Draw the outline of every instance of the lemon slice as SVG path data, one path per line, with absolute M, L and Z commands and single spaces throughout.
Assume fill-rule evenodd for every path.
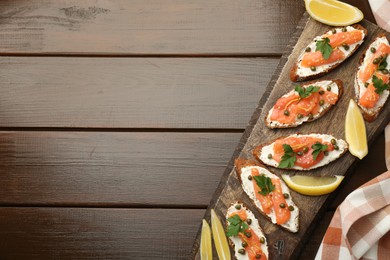
M 368 154 L 368 150 L 365 125 L 363 117 L 356 103 L 351 99 L 348 108 L 345 121 L 345 134 L 346 140 L 349 145 L 349 150 L 351 154 L 361 159 Z
M 211 224 L 214 242 L 217 253 L 220 260 L 231 260 L 230 250 L 222 223 L 220 221 L 214 210 L 212 208 L 211 213 Z
M 299 175 L 291 176 L 283 174 L 282 178 L 291 189 L 299 193 L 306 195 L 315 196 L 324 195 L 332 192 L 338 187 L 342 180 L 343 180 L 344 176 L 337 175 L 333 176 L 326 176 L 322 177 L 318 176 L 311 176 Z
M 200 259 L 203 260 L 211 260 L 212 258 L 212 249 L 211 236 L 211 232 L 210 227 L 205 219 L 203 219 L 202 226 L 201 236 L 200 249 Z
M 356 23 L 360 21 L 364 18 L 363 13 L 357 8 L 351 5 L 335 0 L 305 0 L 305 6 L 307 11 L 313 19 L 325 24 L 335 26 L 345 26 L 350 25 Z

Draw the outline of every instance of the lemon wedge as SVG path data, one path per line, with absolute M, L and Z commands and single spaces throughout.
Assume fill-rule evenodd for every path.
M 210 227 L 205 219 L 203 219 L 202 224 L 201 236 L 200 249 L 200 259 L 203 260 L 211 260 L 212 258 L 212 251 L 211 232 Z
M 322 23 L 333 26 L 345 26 L 353 24 L 361 21 L 364 17 L 363 13 L 357 8 L 351 5 L 335 0 L 305 0 L 305 6 L 307 11 L 312 18 Z
M 348 108 L 345 121 L 345 134 L 346 140 L 349 145 L 349 150 L 351 154 L 361 159 L 368 154 L 368 148 L 367 143 L 366 130 L 364 120 L 359 108 L 355 102 L 351 98 Z
M 338 187 L 342 180 L 343 180 L 344 176 L 337 175 L 333 176 L 326 176 L 322 177 L 318 176 L 310 176 L 300 175 L 290 176 L 283 173 L 282 178 L 291 189 L 299 193 L 306 195 L 315 196 L 324 195 L 332 192 Z
M 230 250 L 222 223 L 220 221 L 214 210 L 212 208 L 211 213 L 211 223 L 213 238 L 215 246 L 218 256 L 220 260 L 231 260 Z

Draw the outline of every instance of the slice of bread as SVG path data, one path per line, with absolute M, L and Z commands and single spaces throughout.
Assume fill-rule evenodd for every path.
M 354 53 L 363 42 L 365 37 L 367 34 L 367 30 L 359 24 L 355 24 L 355 25 L 342 28 L 335 28 L 327 32 L 323 35 L 315 37 L 313 41 L 309 43 L 307 47 L 303 49 L 297 60 L 294 64 L 290 71 L 290 78 L 293 82 L 309 80 L 315 79 L 320 77 L 333 70 Z M 341 46 L 335 48 L 338 48 L 344 53 L 345 57 L 343 60 L 337 61 L 333 63 L 317 66 L 314 71 L 308 68 L 301 66 L 302 59 L 304 54 L 306 53 L 306 49 L 310 47 L 310 52 L 315 52 L 316 46 L 316 41 L 321 40 L 323 36 L 331 35 L 333 30 L 337 33 L 342 32 L 343 29 L 348 31 L 359 30 L 363 33 L 363 39 L 355 44 L 351 44 L 348 48 L 348 50 Z
M 254 232 L 259 239 L 259 245 L 255 245 L 260 248 L 262 252 L 268 260 L 269 256 L 268 246 L 267 242 L 266 237 L 261 227 L 259 222 L 256 218 L 252 211 L 245 205 L 241 202 L 237 201 L 237 202 L 231 204 L 227 211 L 226 216 L 226 220 L 230 217 L 235 215 L 233 213 L 243 210 L 246 212 L 247 219 L 245 221 L 250 229 Z M 247 251 L 250 247 L 250 245 L 243 247 L 242 244 L 242 239 L 238 236 L 229 236 L 229 243 L 233 250 L 235 254 L 235 259 L 242 259 L 243 255 L 248 255 Z M 227 228 L 230 224 L 227 220 L 226 223 Z M 260 241 L 264 242 L 262 244 Z M 241 253 L 238 251 L 241 250 Z
M 360 99 L 366 91 L 365 83 L 359 77 L 359 72 L 365 68 L 372 59 L 374 54 L 371 50 L 371 48 L 377 49 L 380 44 L 384 43 L 389 45 L 388 39 L 386 38 L 385 34 L 380 34 L 375 38 L 364 52 L 360 59 L 359 65 L 356 72 L 355 77 L 354 85 L 355 93 L 355 100 L 362 112 L 363 116 L 366 121 L 371 122 L 375 120 L 378 116 L 382 110 L 388 99 L 390 92 L 389 90 L 384 90 L 380 96 L 378 101 L 373 108 L 369 108 L 365 107 L 360 103 Z M 390 71 L 390 56 L 389 54 L 386 60 L 387 62 L 387 68 L 386 66 L 387 71 Z M 366 82 L 368 83 L 372 83 L 372 77 Z M 386 83 L 390 85 L 390 80 Z
M 318 162 L 310 167 L 306 168 L 299 166 L 294 164 L 292 168 L 284 168 L 287 170 L 300 170 L 305 171 L 315 169 L 324 166 L 341 157 L 348 149 L 348 145 L 345 141 L 341 139 L 337 139 L 331 135 L 325 134 L 319 134 L 313 133 L 311 134 L 295 134 L 288 136 L 284 136 L 271 141 L 271 142 L 257 146 L 253 151 L 253 156 L 261 162 L 267 165 L 278 168 L 279 164 L 279 161 L 275 160 L 274 145 L 276 141 L 280 140 L 284 140 L 291 137 L 296 138 L 306 138 L 304 137 L 318 138 L 322 140 L 321 144 L 322 143 L 331 143 L 334 138 L 337 145 L 337 149 L 328 152 L 328 155 Z M 306 157 L 307 155 L 312 156 L 312 148 L 308 147 L 309 150 L 305 153 Z M 294 151 L 296 158 L 301 155 L 296 154 L 297 151 Z M 299 151 L 300 151 L 305 147 L 301 147 Z
M 276 120 L 272 120 L 271 118 L 275 108 L 275 104 L 270 110 L 265 118 L 265 123 L 267 127 L 272 128 L 289 128 L 298 126 L 306 122 L 310 122 L 320 118 L 330 110 L 335 104 L 333 105 L 329 103 L 325 102 L 319 109 L 318 113 L 314 114 L 311 116 L 305 116 L 301 115 L 301 118 L 295 118 L 295 122 L 286 124 L 287 123 L 282 123 Z M 320 81 L 316 81 L 308 83 L 302 86 L 302 88 L 307 88 L 310 86 L 320 87 L 324 91 L 330 91 L 337 95 L 337 99 L 336 104 L 341 96 L 343 92 L 343 82 L 340 80 L 322 80 Z M 291 91 L 281 97 L 282 99 L 291 95 L 299 95 L 295 90 L 291 90 Z
M 287 230 L 294 233 L 298 231 L 299 227 L 299 208 L 295 204 L 292 199 L 289 189 L 281 179 L 276 175 L 271 172 L 261 164 L 255 161 L 239 158 L 235 160 L 235 166 L 237 175 L 243 189 L 253 203 L 259 211 L 262 214 L 269 220 L 273 223 L 277 224 L 276 216 L 273 208 L 271 208 L 271 212 L 268 214 L 264 212 L 261 202 L 257 199 L 254 187 L 252 173 L 252 169 L 258 170 L 259 174 L 268 177 L 272 179 L 276 179 L 280 180 L 281 187 L 283 195 L 285 193 L 286 207 L 292 206 L 290 211 L 291 215 L 289 220 L 285 224 L 278 225 Z

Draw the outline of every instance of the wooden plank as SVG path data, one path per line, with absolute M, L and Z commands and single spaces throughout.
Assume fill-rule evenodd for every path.
M 83 208 L 0 208 L 0 259 L 7 259 L 137 259 L 187 259 L 196 234 L 196 229 L 201 220 L 205 210 L 195 209 L 191 210 L 175 209 L 105 209 Z
M 43 127 L 110 128 L 221 128 L 244 129 L 277 64 L 278 59 L 270 58 L 140 58 L 107 58 L 103 59 L 93 58 L 27 57 L 0 57 L 2 86 L 0 90 L 0 127 Z
M 243 1 L 225 0 L 206 1 L 208 0 L 189 1 L 172 0 L 166 1 L 123 0 L 111 1 L 74 1 L 70 0 L 52 1 L 16 1 L 9 0 L 0 2 L 0 53 L 25 54 L 51 54 L 136 55 L 173 55 L 189 55 L 252 54 L 280 54 L 301 16 L 304 11 L 303 1 L 247 0 Z
M 328 227 L 334 214 L 334 211 L 327 211 L 323 216 L 318 222 L 311 234 L 310 237 L 304 245 L 301 253 L 297 259 L 315 259 L 316 254 Z
M 242 150 L 238 149 L 232 159 L 238 156 L 246 158 L 253 158 L 252 151 L 254 147 L 260 144 L 267 143 L 275 138 L 299 132 L 304 133 L 326 133 L 331 134 L 338 138 L 344 138 L 344 126 L 345 114 L 349 101 L 354 95 L 352 86 L 354 79 L 350 71 L 355 71 L 359 59 L 362 53 L 377 34 L 382 33 L 390 35 L 373 24 L 366 21 L 361 22 L 369 31 L 367 38 L 360 49 L 338 69 L 323 77 L 326 78 L 342 79 L 345 85 L 343 97 L 332 111 L 324 116 L 320 120 L 292 129 L 273 130 L 266 127 L 263 120 L 278 98 L 292 89 L 293 85 L 288 77 L 290 69 L 303 48 L 316 37 L 331 28 L 310 19 L 305 15 L 299 27 L 279 65 L 258 107 L 253 116 L 249 126 L 241 139 Z M 283 253 L 275 248 L 271 246 L 270 257 L 281 257 L 286 259 L 297 258 L 304 242 L 308 237 L 309 231 L 321 217 L 331 200 L 329 196 L 312 197 L 306 196 L 293 192 L 294 201 L 300 209 L 300 230 L 295 234 L 288 232 L 270 223 L 262 215 L 258 214 L 259 219 L 264 223 L 264 229 L 270 244 L 273 245 L 281 239 L 284 243 Z M 244 193 L 238 180 L 231 161 L 224 175 L 205 216 L 209 218 L 210 209 L 215 208 L 222 217 L 230 204 L 238 199 L 249 205 L 253 205 Z M 359 160 L 348 153 L 335 162 L 325 167 L 299 174 L 314 174 L 319 176 L 339 174 L 343 175 L 351 172 L 351 166 Z M 366 125 L 368 140 L 371 144 L 382 131 L 390 118 L 390 107 L 388 102 L 376 121 Z M 194 245 L 193 256 L 198 258 L 199 235 Z M 286 172 L 279 169 L 272 169 L 278 175 Z M 291 170 L 290 174 L 298 173 Z
M 0 132 L 0 201 L 0 205 L 40 205 L 117 206 L 153 205 L 181 207 L 206 207 L 216 188 L 226 165 L 240 138 L 241 133 L 145 133 L 59 132 Z

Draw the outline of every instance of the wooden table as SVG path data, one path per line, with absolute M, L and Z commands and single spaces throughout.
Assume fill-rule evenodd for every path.
M 244 130 L 304 10 L 303 1 L 266 0 L 162 1 L 153 0 L 79 1 L 9 0 L 0 2 L 0 49 L 1 53 L 0 128 L 0 259 L 183 259 L 189 256 L 205 210 Z M 301 259 L 312 259 L 335 209 L 351 190 L 384 171 L 384 139 L 382 134 L 370 147 L 370 154 L 358 164 L 355 172 L 339 190 L 337 198 L 314 231 L 312 238 L 302 252 Z M 374 21 L 367 1 L 349 1 L 362 9 L 369 20 Z

